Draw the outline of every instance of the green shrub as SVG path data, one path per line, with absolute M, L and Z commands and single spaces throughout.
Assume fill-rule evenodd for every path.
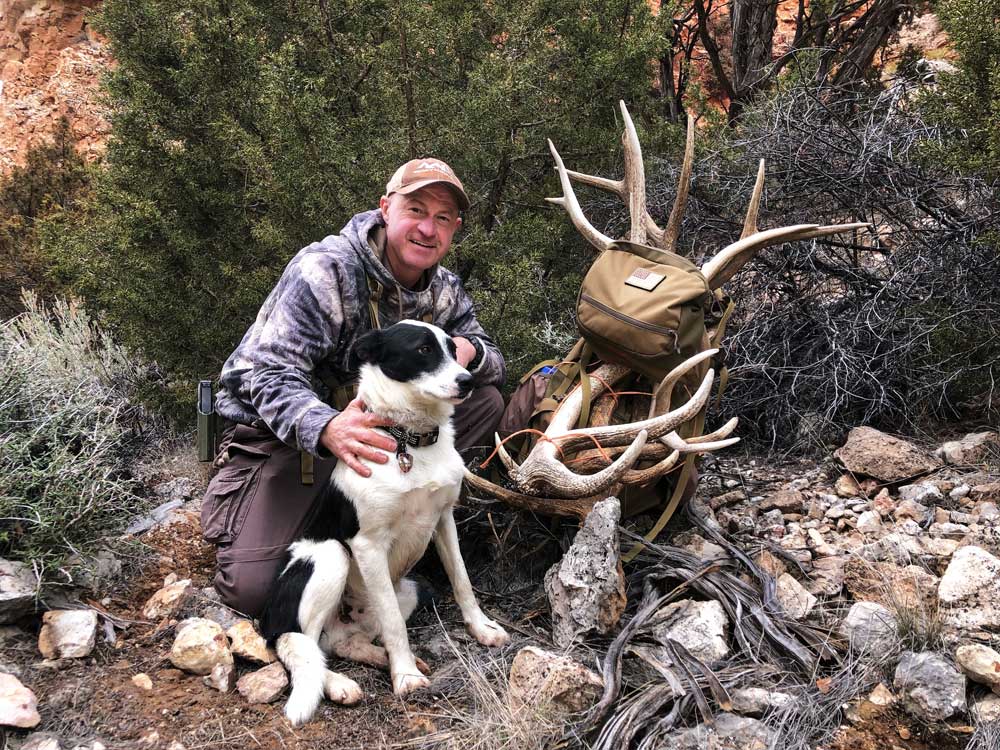
M 151 373 L 97 328 L 77 302 L 56 301 L 50 313 L 31 292 L 21 299 L 26 312 L 0 324 L 0 556 L 31 563 L 42 580 L 55 580 L 57 571 L 72 557 L 85 558 L 118 533 L 145 507 L 131 470 L 144 451 L 164 435 L 162 425 L 135 405 L 137 392 L 150 379 Z

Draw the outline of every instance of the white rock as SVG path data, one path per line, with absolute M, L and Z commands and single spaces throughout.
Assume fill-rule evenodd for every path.
M 67 658 L 82 658 L 88 656 L 95 646 L 98 621 L 97 612 L 89 610 L 51 610 L 43 613 L 43 625 L 39 633 L 38 644 L 39 651 L 48 659 Z
M 148 620 L 155 621 L 172 616 L 182 607 L 193 589 L 191 579 L 184 579 L 179 581 L 168 583 L 149 598 L 142 609 L 142 616 Z
M 708 664 L 715 662 L 725 657 L 729 651 L 725 636 L 728 625 L 728 620 L 720 603 L 715 600 L 705 601 L 682 600 L 668 604 L 659 610 L 655 617 L 656 624 L 652 629 L 653 638 L 662 643 L 668 639 L 679 642 L 696 657 Z M 665 661 L 669 661 L 669 657 L 665 657 Z
M 758 717 L 769 709 L 780 708 L 790 705 L 794 700 L 793 696 L 787 693 L 751 687 L 749 688 L 740 688 L 733 691 L 731 695 L 732 711 L 736 713 Z
M 692 728 L 675 731 L 661 737 L 660 741 L 655 747 L 659 750 L 767 750 L 774 747 L 775 732 L 759 720 L 730 713 L 723 712 L 716 715 L 712 724 L 701 724 Z
M 27 737 L 24 743 L 20 746 L 20 750 L 63 750 L 58 738 L 50 733 L 44 732 L 32 733 Z
M 214 666 L 219 663 L 232 670 L 233 660 L 225 634 L 217 623 L 200 618 L 188 618 L 177 625 L 176 636 L 169 655 L 171 663 L 178 668 L 195 674 L 210 675 Z
M 856 527 L 859 532 L 864 533 L 875 533 L 882 529 L 881 518 L 877 511 L 870 510 L 866 510 L 859 516 Z
M 235 686 L 236 682 L 235 669 L 233 663 L 218 662 L 212 665 L 210 673 L 202 678 L 205 685 L 224 693 L 231 691 Z
M 923 505 L 933 505 L 938 503 L 943 499 L 943 495 L 940 490 L 934 483 L 926 481 L 911 485 L 906 485 L 899 487 L 898 494 L 903 501 L 907 501 Z
M 994 582 L 1000 572 L 1000 560 L 979 547 L 970 545 L 962 548 L 955 552 L 941 581 L 938 591 L 939 600 L 947 604 L 956 603 L 979 591 L 983 587 Z
M 955 656 L 956 662 L 964 674 L 974 681 L 987 686 L 995 693 L 1000 695 L 1000 653 L 985 645 L 979 644 L 967 644 L 958 647 Z
M 517 709 L 527 705 L 536 709 L 548 707 L 560 713 L 576 713 L 590 708 L 599 698 L 603 691 L 603 682 L 598 675 L 568 657 L 552 653 L 529 645 L 519 651 L 512 663 L 509 679 L 509 694 L 512 705 Z
M 960 500 L 968 496 L 972 488 L 967 484 L 964 483 L 957 486 L 950 491 L 949 496 L 951 499 Z
M 904 651 L 895 671 L 894 686 L 900 692 L 905 706 L 910 712 L 926 721 L 933 722 L 941 721 L 966 711 L 966 679 L 958 670 L 938 654 L 931 652 L 914 653 Z
M 967 434 L 961 440 L 945 442 L 934 454 L 947 464 L 978 464 L 984 459 L 991 448 L 1000 447 L 1000 435 L 995 432 L 983 432 Z
M 817 603 L 817 598 L 803 587 L 791 574 L 785 573 L 779 577 L 776 583 L 776 595 L 785 613 L 794 620 L 803 620 Z
M 237 691 L 246 698 L 249 703 L 253 704 L 274 702 L 279 697 L 288 685 L 288 676 L 283 666 L 277 661 L 254 672 L 243 675 L 236 684 Z
M 972 707 L 972 713 L 978 722 L 1000 722 L 1000 696 L 994 695 L 989 695 L 974 703 Z
M 595 504 L 563 559 L 547 572 L 544 579 L 544 585 L 552 613 L 553 639 L 559 646 L 568 647 L 581 636 L 591 632 L 608 633 L 615 627 L 626 605 L 625 582 L 619 554 L 619 535 L 620 505 L 617 498 L 611 497 Z
M 37 709 L 37 699 L 33 692 L 22 684 L 15 676 L 0 672 L 0 725 L 22 728 L 31 728 L 38 725 L 40 721 L 40 716 Z
M 143 691 L 151 691 L 153 687 L 152 681 L 148 674 L 144 673 L 138 673 L 131 678 L 131 683 Z
M 875 653 L 891 649 L 897 636 L 897 620 L 893 613 L 884 606 L 874 602 L 857 602 L 851 608 L 841 625 L 840 629 L 843 636 L 848 639 L 852 647 L 859 652 Z

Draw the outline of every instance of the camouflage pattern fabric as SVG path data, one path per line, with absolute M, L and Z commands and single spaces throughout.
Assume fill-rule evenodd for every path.
M 457 276 L 439 265 L 427 270 L 415 290 L 402 288 L 379 259 L 384 245 L 384 222 L 378 209 L 358 214 L 339 232 L 302 249 L 289 263 L 248 331 L 223 368 L 215 409 L 222 417 L 245 425 L 266 426 L 284 443 L 317 456 L 327 455 L 318 442 L 323 428 L 338 412 L 323 400 L 327 393 L 324 381 L 350 382 L 357 374 L 350 361 L 355 339 L 371 328 L 367 275 L 384 286 L 379 305 L 379 323 L 383 328 L 404 319 L 427 319 L 453 336 L 465 336 L 477 346 L 477 358 L 469 365 L 476 386 L 501 385 L 505 378 L 505 365 L 499 350 L 477 321 L 472 302 Z

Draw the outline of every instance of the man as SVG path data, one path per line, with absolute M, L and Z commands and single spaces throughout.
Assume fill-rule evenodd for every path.
M 417 159 L 400 166 L 388 183 L 378 209 L 355 215 L 340 233 L 303 248 L 290 262 L 238 347 L 224 365 L 215 409 L 228 423 L 216 463 L 222 467 L 209 485 L 201 512 L 204 538 L 218 545 L 215 585 L 226 604 L 253 617 L 260 611 L 286 548 L 307 524 L 314 497 L 340 459 L 363 477 L 371 474 L 359 458 L 385 464 L 396 450 L 396 441 L 383 429 L 390 423 L 367 413 L 349 388 L 357 370 L 351 356 L 355 338 L 376 325 L 384 327 L 403 319 L 417 319 L 436 324 L 454 338 L 458 361 L 472 373 L 476 390 L 455 412 L 456 444 L 459 451 L 490 443 L 504 406 L 497 387 L 506 377 L 502 355 L 475 318 L 472 303 L 456 276 L 439 265 L 462 222 L 460 212 L 470 205 L 461 182 L 448 165 L 438 159 Z

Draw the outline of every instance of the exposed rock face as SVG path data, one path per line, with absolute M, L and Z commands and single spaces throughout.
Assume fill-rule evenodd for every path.
M 34 611 L 35 605 L 36 581 L 29 567 L 21 563 L 0 558 L 0 625 L 14 622 L 22 616 Z
M 853 473 L 873 477 L 882 481 L 895 482 L 928 472 L 941 466 L 940 460 L 926 453 L 907 441 L 889 435 L 868 427 L 859 427 L 851 430 L 844 446 L 835 451 L 834 455 Z
M 682 600 L 665 605 L 655 616 L 658 623 L 652 630 L 653 638 L 662 643 L 669 639 L 680 643 L 693 655 L 708 664 L 715 662 L 725 657 L 729 651 L 725 638 L 728 621 L 721 604 L 716 600 L 706 601 Z M 670 656 L 663 655 L 663 660 L 670 663 Z
M 37 709 L 37 699 L 33 692 L 22 684 L 15 676 L 0 672 L 0 718 L 0 724 L 20 728 L 30 728 L 38 725 L 41 719 Z
M 577 712 L 584 711 L 596 702 L 603 690 L 603 682 L 600 677 L 582 665 L 567 657 L 551 653 L 529 645 L 522 649 L 514 658 L 509 677 L 511 702 L 516 706 L 530 706 L 547 705 L 561 712 Z
M 563 559 L 546 573 L 544 583 L 552 613 L 553 627 L 553 639 L 559 646 L 569 646 L 580 636 L 589 632 L 608 633 L 617 623 L 626 605 L 624 573 L 620 562 L 618 523 L 620 519 L 620 505 L 618 499 L 613 497 L 596 503 Z
M 61 116 L 68 117 L 80 150 L 89 161 L 102 153 L 109 129 L 97 99 L 99 77 L 112 63 L 110 52 L 105 42 L 94 33 L 84 16 L 87 11 L 101 4 L 99 0 L 11 0 L 0 5 L 0 147 L 0 175 L 9 173 L 14 166 L 21 165 L 29 147 L 50 139 Z
M 966 709 L 966 678 L 952 665 L 941 656 L 933 652 L 904 652 L 896 668 L 894 679 L 894 687 L 901 692 L 904 704 L 913 714 L 927 721 L 942 721 L 956 714 L 964 713 Z
M 47 659 L 64 658 L 80 658 L 88 656 L 95 646 L 98 620 L 97 613 L 92 610 L 54 610 L 43 613 L 43 625 L 39 634 L 38 643 L 39 650 Z

